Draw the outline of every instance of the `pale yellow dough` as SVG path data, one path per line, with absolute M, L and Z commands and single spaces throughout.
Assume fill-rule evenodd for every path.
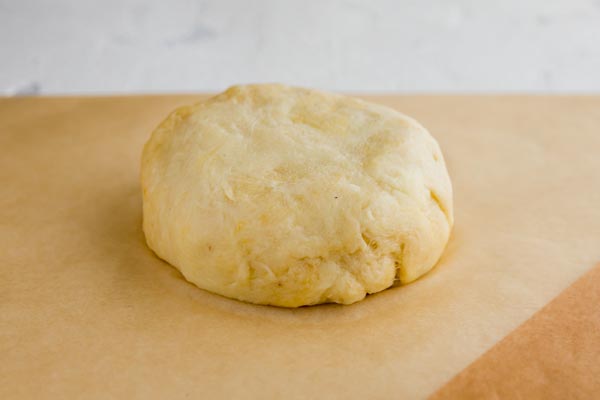
M 144 148 L 142 159 L 143 227 L 148 245 L 157 255 L 178 268 L 187 280 L 206 290 L 229 297 L 255 303 L 291 307 L 329 302 L 350 304 L 391 286 L 396 282 L 406 283 L 417 279 L 435 265 L 447 243 L 453 222 L 451 185 L 439 146 L 426 130 L 414 120 L 392 109 L 353 98 L 318 91 L 271 84 L 232 87 L 220 95 L 195 105 L 177 109 L 155 130 Z

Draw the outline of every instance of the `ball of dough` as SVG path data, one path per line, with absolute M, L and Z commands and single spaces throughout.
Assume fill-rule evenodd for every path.
M 415 280 L 433 267 L 443 252 L 453 223 L 451 185 L 439 145 L 420 124 L 392 109 L 350 97 L 274 84 L 233 86 L 223 93 L 198 104 L 177 109 L 154 131 L 143 152 L 141 173 L 143 194 L 143 227 L 148 245 L 161 258 L 178 268 L 187 280 L 206 290 L 229 297 L 253 303 L 292 307 L 330 302 L 349 304 L 363 299 L 366 294 L 382 291 L 397 282 L 404 283 Z

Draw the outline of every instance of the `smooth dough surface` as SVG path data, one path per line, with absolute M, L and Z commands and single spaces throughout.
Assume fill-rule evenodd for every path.
M 413 281 L 431 269 L 440 257 L 448 240 L 453 222 L 451 184 L 439 146 L 426 130 L 414 120 L 392 109 L 345 96 L 273 84 L 236 86 L 204 102 L 175 110 L 154 132 L 145 146 L 142 157 L 143 227 L 148 245 L 160 257 L 179 269 L 187 280 L 206 290 L 243 301 L 291 307 L 329 302 L 350 304 L 393 285 Z

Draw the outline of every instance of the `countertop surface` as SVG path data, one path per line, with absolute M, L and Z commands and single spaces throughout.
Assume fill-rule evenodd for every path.
M 475 2 L 467 0 L 446 1 L 340 0 L 306 1 L 257 0 L 193 1 L 130 0 L 74 1 L 0 0 L 0 94 L 13 95 L 100 93 L 219 91 L 232 84 L 270 81 L 347 92 L 600 92 L 600 0 L 516 0 Z

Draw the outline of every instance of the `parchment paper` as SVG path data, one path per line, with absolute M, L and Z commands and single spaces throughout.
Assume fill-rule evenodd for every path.
M 600 97 L 442 96 L 372 97 L 420 120 L 441 143 L 454 185 L 456 226 L 446 253 L 434 272 L 410 285 L 385 291 L 352 306 L 329 305 L 292 310 L 246 304 L 207 293 L 184 281 L 180 274 L 146 248 L 141 230 L 141 204 L 138 181 L 140 149 L 155 125 L 174 107 L 201 99 L 199 95 L 101 98 L 17 98 L 0 100 L 0 398 L 342 398 L 422 398 L 432 393 L 600 261 Z

